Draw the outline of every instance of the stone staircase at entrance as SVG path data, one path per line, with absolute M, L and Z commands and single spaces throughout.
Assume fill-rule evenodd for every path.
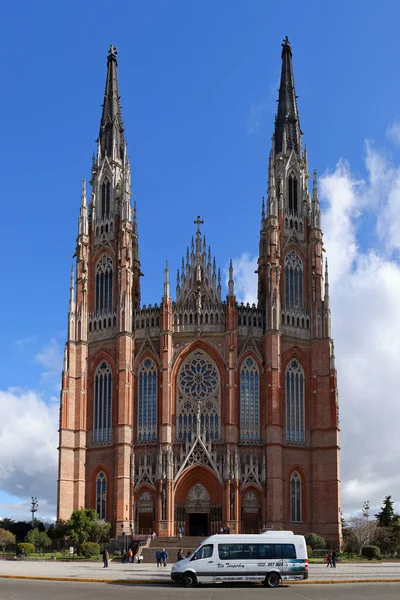
M 156 563 L 155 555 L 158 549 L 165 548 L 169 556 L 168 563 L 174 563 L 177 559 L 177 552 L 181 548 L 184 558 L 188 552 L 193 552 L 205 538 L 200 536 L 183 536 L 181 540 L 176 537 L 158 537 L 151 541 L 149 547 L 143 547 L 141 554 L 142 554 L 144 563 Z

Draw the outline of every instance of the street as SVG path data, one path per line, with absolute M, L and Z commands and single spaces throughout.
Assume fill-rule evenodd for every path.
M 107 600 L 118 595 L 129 596 L 130 599 L 151 600 L 184 600 L 189 596 L 194 600 L 223 600 L 240 599 L 251 594 L 251 600 L 358 600 L 372 599 L 397 600 L 400 596 L 400 584 L 396 583 L 374 584 L 295 585 L 274 589 L 266 589 L 262 586 L 230 587 L 213 586 L 196 588 L 190 591 L 184 588 L 172 586 L 138 586 L 114 583 L 82 583 L 27 581 L 8 579 L 0 580 L 0 600 L 67 600 L 93 600 Z

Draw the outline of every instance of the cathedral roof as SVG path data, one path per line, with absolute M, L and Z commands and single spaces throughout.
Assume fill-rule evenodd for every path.
M 194 223 L 198 225 L 195 237 L 192 237 L 191 248 L 187 247 L 186 258 L 182 257 L 182 263 L 181 270 L 178 269 L 177 275 L 176 300 L 176 304 L 189 304 L 199 308 L 203 305 L 214 305 L 221 302 L 221 280 L 220 269 L 217 269 L 215 256 L 212 261 L 210 245 L 207 247 L 205 235 L 202 239 L 200 226 L 205 222 L 198 216 Z
M 99 136 L 100 153 L 101 157 L 106 157 L 123 159 L 125 151 L 125 147 L 124 128 L 121 113 L 120 98 L 118 89 L 117 68 L 117 49 L 112 45 L 110 45 L 107 61 L 107 72 L 104 99 Z
M 275 121 L 275 154 L 281 153 L 284 149 L 286 141 L 286 150 L 293 150 L 299 154 L 301 142 L 301 134 L 295 89 L 292 62 L 292 50 L 287 35 L 282 45 L 282 64 L 277 113 Z

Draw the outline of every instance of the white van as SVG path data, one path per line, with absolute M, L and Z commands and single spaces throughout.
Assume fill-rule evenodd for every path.
M 269 587 L 276 587 L 283 581 L 308 579 L 308 563 L 306 543 L 303 536 L 295 535 L 290 531 L 268 531 L 262 534 L 246 535 L 224 534 L 214 535 L 205 539 L 192 555 L 174 564 L 171 571 L 171 578 L 187 587 L 194 586 L 199 583 L 244 582 L 262 582 Z

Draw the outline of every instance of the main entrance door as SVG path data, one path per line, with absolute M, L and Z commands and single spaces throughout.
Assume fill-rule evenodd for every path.
M 189 535 L 194 536 L 208 536 L 208 513 L 189 513 Z
M 209 528 L 209 517 L 211 506 L 210 497 L 206 488 L 201 484 L 197 482 L 190 490 L 187 496 L 186 501 L 187 527 L 188 526 L 189 535 L 196 536 L 207 536 Z

